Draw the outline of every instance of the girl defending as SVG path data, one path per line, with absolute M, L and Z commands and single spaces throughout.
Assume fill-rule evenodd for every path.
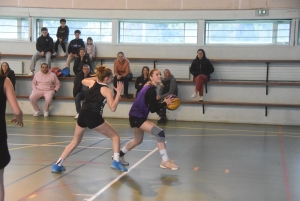
M 119 81 L 115 89 L 117 92 L 116 97 L 117 98 L 113 99 L 112 91 L 106 86 L 111 83 L 112 79 L 112 72 L 109 68 L 102 66 L 97 66 L 95 71 L 97 77 L 87 78 L 82 81 L 82 84 L 90 88 L 86 93 L 86 94 L 77 122 L 75 129 L 73 141 L 67 146 L 62 154 L 56 163 L 52 167 L 52 172 L 58 173 L 64 171 L 65 167 L 62 165 L 64 161 L 79 144 L 83 136 L 85 128 L 87 127 L 96 131 L 108 137 L 112 140 L 112 144 L 114 153 L 113 161 L 110 168 L 116 169 L 122 172 L 126 172 L 127 170 L 119 161 L 120 139 L 118 134 L 102 117 L 103 109 L 107 101 L 108 106 L 113 113 L 116 109 L 120 98 L 120 94 L 123 88 L 123 84 Z

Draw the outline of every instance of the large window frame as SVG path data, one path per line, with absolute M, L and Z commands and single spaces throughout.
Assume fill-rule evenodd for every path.
M 151 20 L 119 20 L 118 37 L 118 44 L 145 44 L 149 45 L 154 44 L 162 44 L 166 45 L 170 44 L 172 45 L 176 44 L 191 45 L 196 45 L 198 38 L 198 21 L 173 21 Z M 169 32 L 169 35 L 164 35 L 161 33 L 166 33 Z M 156 26 L 160 28 L 152 28 Z
M 11 41 L 9 40 L 18 41 L 29 41 L 30 39 L 29 19 L 28 18 L 20 17 L 9 18 L 7 17 L 0 17 L 0 40 L 6 40 Z
M 205 45 L 290 45 L 291 41 L 291 37 L 292 19 L 286 19 L 284 20 L 231 20 L 217 21 L 209 20 L 205 21 L 204 40 Z M 255 27 L 256 26 L 258 30 L 252 29 L 253 30 L 248 30 L 230 29 L 230 24 L 233 28 L 235 24 L 236 25 L 248 25 Z M 262 27 L 267 25 L 271 28 L 265 30 L 261 29 Z M 246 36 L 242 37 L 238 35 L 254 34 L 251 36 Z M 214 28 L 218 26 L 223 26 L 222 30 Z M 215 25 L 215 27 L 211 29 L 211 25 Z M 261 42 L 254 42 L 255 39 Z M 228 25 L 228 29 L 226 31 L 226 25 Z M 214 33 L 215 31 L 215 36 L 210 36 Z M 289 26 L 288 29 L 283 26 Z M 288 33 L 288 35 L 283 35 L 283 33 L 286 34 Z M 253 39 L 251 40 L 247 41 L 247 39 Z M 237 34 L 234 36 L 229 36 L 232 35 Z M 258 35 L 264 35 L 262 36 L 256 36 Z M 223 36 L 221 32 L 223 32 Z M 212 40 L 215 39 L 215 41 Z
M 75 38 L 74 33 L 75 30 L 80 30 L 81 34 L 80 38 L 84 40 L 85 44 L 86 42 L 88 37 L 92 37 L 93 38 L 93 42 L 102 43 L 112 43 L 112 20 L 92 19 L 66 19 L 66 24 L 69 28 L 69 41 L 73 40 Z M 53 39 L 55 41 L 56 41 L 56 37 L 57 29 L 60 25 L 60 19 L 56 18 L 37 18 L 39 19 L 35 19 L 35 41 L 41 34 L 41 28 L 45 26 L 48 30 L 49 34 Z M 79 26 L 80 23 L 90 24 L 88 28 L 84 28 L 83 26 Z M 47 24 L 52 24 L 51 26 L 47 26 Z

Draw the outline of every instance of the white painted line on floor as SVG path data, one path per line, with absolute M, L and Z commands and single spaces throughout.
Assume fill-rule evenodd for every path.
M 141 159 L 136 163 L 128 169 L 128 172 L 124 172 L 120 175 L 117 177 L 112 181 L 100 190 L 90 198 L 88 199 L 83 199 L 87 201 L 92 201 L 100 195 L 111 186 L 116 182 L 121 179 L 121 178 L 127 174 L 133 169 L 141 163 L 151 155 L 159 149 L 157 148 L 156 148 L 153 150 L 144 157 Z

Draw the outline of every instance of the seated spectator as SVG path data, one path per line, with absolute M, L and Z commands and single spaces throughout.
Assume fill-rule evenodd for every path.
M 87 89 L 89 88 L 82 84 L 82 80 L 91 76 L 90 72 L 91 74 L 90 70 L 90 66 L 86 64 L 84 64 L 82 70 L 83 71 L 78 72 L 78 73 L 75 78 L 74 82 L 73 93 L 73 97 L 75 97 L 75 101 L 76 111 L 77 113 L 75 117 L 73 118 L 77 119 L 79 115 L 79 113 L 81 109 L 81 100 L 84 100 L 86 91 L 89 90 Z
M 160 86 L 159 91 L 157 98 L 157 100 L 163 100 L 168 96 L 174 94 L 174 95 L 178 95 L 178 90 L 176 80 L 174 76 L 171 73 L 169 69 L 165 69 L 164 72 L 164 77 L 162 81 L 162 85 Z M 157 122 L 160 123 L 165 123 L 167 122 L 166 111 L 166 107 L 163 107 L 161 110 L 159 116 L 162 118 Z
M 46 58 L 46 63 L 49 68 L 51 68 L 51 58 L 53 47 L 53 39 L 49 36 L 48 29 L 45 27 L 44 26 L 41 30 L 42 34 L 37 40 L 36 45 L 37 52 L 32 56 L 31 61 L 30 70 L 32 71 L 28 74 L 30 75 L 34 75 L 35 67 L 36 63 L 41 57 L 45 56 Z
M 56 56 L 57 54 L 58 49 L 58 45 L 60 44 L 64 52 L 64 56 L 67 56 L 65 44 L 68 42 L 69 30 L 68 26 L 66 25 L 66 21 L 65 19 L 61 19 L 60 22 L 60 27 L 58 27 L 56 36 L 57 38 L 57 40 L 55 44 L 55 53 L 54 51 L 53 56 Z
M 137 98 L 138 94 L 143 87 L 149 80 L 149 68 L 148 66 L 144 66 L 142 69 L 142 72 L 141 76 L 137 77 L 135 84 L 135 85 L 136 90 L 137 88 L 136 95 Z
M 80 48 L 79 51 L 79 55 L 75 60 L 74 64 L 73 69 L 74 74 L 76 75 L 80 72 L 81 72 L 84 65 L 86 64 L 90 66 L 91 66 L 91 61 L 89 56 L 85 54 L 85 50 L 84 48 Z
M 55 93 L 59 90 L 60 86 L 60 83 L 56 75 L 50 71 L 47 64 L 43 63 L 42 65 L 41 63 L 41 71 L 40 71 L 34 75 L 34 77 L 32 81 L 32 92 L 29 98 L 35 112 L 34 112 L 33 116 L 38 116 L 42 114 L 39 107 L 37 103 L 38 99 L 45 97 L 44 113 L 44 117 L 48 117 L 49 115 L 49 108 L 52 102 L 53 97 Z
M 9 78 L 13 85 L 13 86 L 15 90 L 15 82 L 16 80 L 14 71 L 10 69 L 9 64 L 6 62 L 2 62 L 0 72 L 0 76 L 4 76 Z
M 200 96 L 199 101 L 203 101 L 203 88 L 204 84 L 208 82 L 210 79 L 210 74 L 214 72 L 214 68 L 212 64 L 209 59 L 206 58 L 205 51 L 202 49 L 198 49 L 197 54 L 197 56 L 193 61 L 190 68 L 190 73 L 194 76 L 195 88 L 195 89 L 191 97 L 194 98 L 198 97 L 197 96 L 198 91 Z
M 75 33 L 75 39 L 74 39 L 69 43 L 68 50 L 68 55 L 69 53 L 66 63 L 66 67 L 70 68 L 70 64 L 72 60 L 76 58 L 80 48 L 85 48 L 85 46 L 84 41 L 80 38 L 80 34 L 81 34 L 80 30 L 75 30 L 74 35 Z
M 87 43 L 85 48 L 86 52 L 89 56 L 91 60 L 91 61 L 95 58 L 96 54 L 96 47 L 94 43 L 93 44 L 93 39 L 90 37 L 87 38 Z
M 128 89 L 129 81 L 132 80 L 132 76 L 133 77 L 131 72 L 129 60 L 125 58 L 125 56 L 123 52 L 119 52 L 117 55 L 117 59 L 114 62 L 114 86 L 116 89 L 117 85 L 117 81 L 123 81 L 124 83 L 124 98 L 128 98 Z M 116 96 L 116 92 L 114 89 L 114 93 Z

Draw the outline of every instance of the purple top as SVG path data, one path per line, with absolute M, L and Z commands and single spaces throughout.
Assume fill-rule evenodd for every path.
M 146 105 L 145 97 L 146 93 L 150 88 L 155 87 L 152 85 L 145 85 L 142 89 L 138 94 L 137 98 L 135 100 L 130 110 L 129 115 L 130 116 L 141 118 L 147 119 L 149 113 L 149 109 L 148 105 Z

